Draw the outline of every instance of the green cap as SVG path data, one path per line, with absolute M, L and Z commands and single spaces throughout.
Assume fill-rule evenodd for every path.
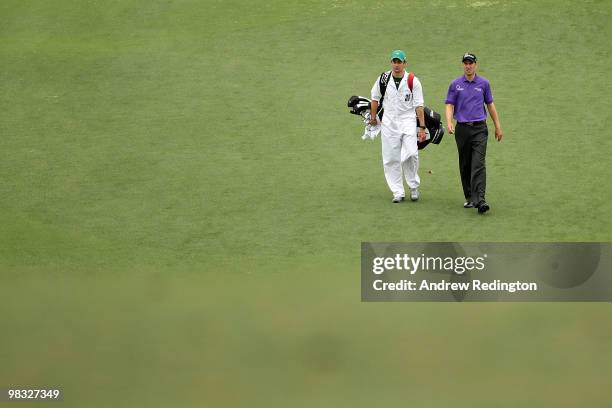
M 402 61 L 405 61 L 406 59 L 406 55 L 404 51 L 400 50 L 394 50 L 391 54 L 391 59 L 390 57 L 391 62 L 393 59 L 398 59 Z

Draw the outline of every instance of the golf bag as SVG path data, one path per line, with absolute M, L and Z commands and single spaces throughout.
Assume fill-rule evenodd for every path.
M 426 129 L 428 133 L 428 138 L 422 142 L 418 142 L 419 149 L 423 149 L 428 143 L 439 144 L 443 138 L 444 132 L 444 127 L 441 121 L 441 115 L 437 112 L 436 112 L 425 106 L 424 109 L 424 116 Z
M 417 142 L 419 151 L 426 147 L 429 143 L 438 144 L 441 142 L 444 134 L 444 128 L 441 121 L 441 115 L 427 107 L 424 107 L 424 114 L 426 130 L 426 140 L 422 142 Z M 365 121 L 370 119 L 370 99 L 360 96 L 351 96 L 348 101 L 347 105 L 350 109 L 349 113 L 361 116 Z M 379 120 L 382 121 L 382 97 L 378 112 Z

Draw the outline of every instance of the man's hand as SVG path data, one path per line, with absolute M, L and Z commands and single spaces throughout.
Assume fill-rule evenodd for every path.
M 451 120 L 450 122 L 448 122 L 447 126 L 449 133 L 450 134 L 454 134 L 455 128 L 454 130 L 454 125 Z
M 421 128 L 419 128 L 418 134 L 418 138 L 419 142 L 424 142 L 426 139 L 426 134 L 425 129 Z
M 490 115 L 493 120 L 495 127 L 495 138 L 500 142 L 503 136 L 503 133 L 498 115 L 495 105 L 492 101 L 491 103 L 486 105 Z
M 371 126 L 376 126 L 377 124 L 377 119 L 376 115 L 375 115 L 371 116 L 371 117 L 369 122 Z
M 447 127 L 450 134 L 454 134 L 454 130 L 455 132 L 453 121 L 452 121 L 454 113 L 454 105 L 450 104 L 446 104 L 445 108 Z
M 503 132 L 501 128 L 502 127 L 496 127 L 495 130 L 495 137 L 498 142 L 500 142 L 501 141 L 503 136 Z

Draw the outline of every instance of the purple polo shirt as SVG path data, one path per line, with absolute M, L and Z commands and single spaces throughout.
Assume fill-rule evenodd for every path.
M 476 75 L 472 81 L 468 81 L 463 75 L 452 81 L 449 87 L 445 103 L 454 105 L 454 116 L 457 122 L 473 122 L 486 120 L 487 116 L 485 109 L 485 104 L 489 104 L 493 102 L 493 98 L 489 82 L 486 78 Z

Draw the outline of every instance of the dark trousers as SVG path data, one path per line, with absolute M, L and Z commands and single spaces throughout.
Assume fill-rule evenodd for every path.
M 477 205 L 485 201 L 486 179 L 486 172 L 485 161 L 488 133 L 488 129 L 486 123 L 476 125 L 472 125 L 457 123 L 455 131 L 455 136 L 458 152 L 460 175 L 465 199 L 472 202 Z

